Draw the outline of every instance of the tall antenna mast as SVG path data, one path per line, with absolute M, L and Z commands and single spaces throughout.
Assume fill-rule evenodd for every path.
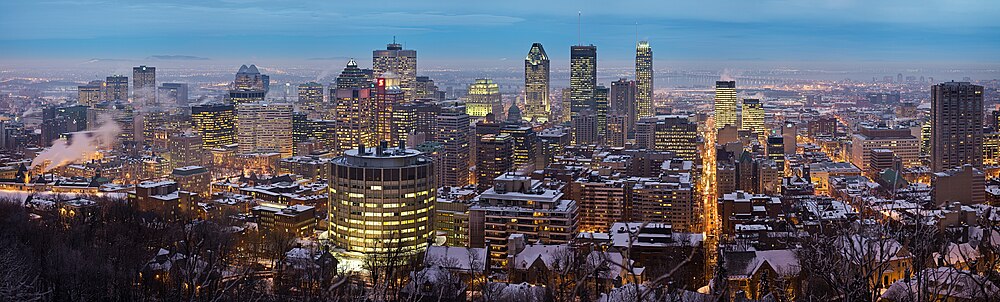
M 580 11 L 578 11 L 578 45 L 582 46 L 582 24 L 581 26 L 582 20 L 582 16 L 581 18 L 582 12 Z

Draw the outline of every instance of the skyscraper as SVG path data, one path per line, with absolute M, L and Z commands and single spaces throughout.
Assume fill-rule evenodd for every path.
M 499 129 L 499 133 L 510 135 L 513 141 L 513 164 L 517 167 L 534 162 L 538 151 L 538 138 L 536 133 L 532 127 L 527 125 L 523 126 L 514 124 L 508 124 Z
M 325 117 L 327 107 L 325 106 L 324 97 L 324 87 L 322 84 L 314 82 L 309 82 L 298 85 L 297 90 L 297 102 L 302 110 L 309 118 L 318 119 Z
M 417 253 L 426 248 L 433 232 L 432 218 L 436 188 L 433 162 L 416 149 L 390 148 L 383 143 L 374 148 L 357 148 L 345 151 L 344 155 L 333 160 L 329 178 L 330 197 L 328 203 L 331 238 L 334 243 L 347 251 L 361 253 Z
M 129 88 L 128 77 L 121 75 L 114 75 L 106 78 L 105 84 L 105 100 L 122 101 L 127 101 L 130 99 L 128 98 Z
M 525 113 L 523 116 L 524 120 L 539 122 L 548 122 L 551 109 L 549 102 L 550 76 L 550 62 L 541 43 L 533 43 L 525 60 Z
M 597 86 L 594 91 L 594 101 L 597 118 L 597 132 L 599 137 L 599 141 L 602 141 L 607 129 L 607 123 L 609 108 L 609 98 L 610 90 L 604 86 Z
M 983 86 L 973 85 L 968 82 L 956 82 L 952 81 L 932 86 L 931 99 L 931 167 L 932 171 L 938 172 L 968 165 L 981 169 L 983 164 Z
M 191 107 L 192 129 L 201 136 L 204 150 L 213 149 L 236 143 L 235 128 L 235 107 L 231 104 L 204 104 Z
M 737 126 L 736 101 L 735 81 L 717 81 L 715 91 L 715 102 L 714 106 L 715 116 L 715 124 L 717 129 L 721 129 L 727 125 Z
M 436 102 L 428 100 L 417 99 L 411 102 L 405 102 L 394 104 L 392 113 L 393 117 L 391 121 L 393 134 L 393 141 L 406 141 L 408 146 L 415 146 L 427 140 L 436 140 L 437 118 L 441 111 L 441 106 Z
M 236 74 L 234 82 L 234 88 L 237 90 L 257 90 L 266 92 L 269 88 L 269 77 L 261 74 L 255 65 L 251 64 L 250 66 L 242 65 Z
M 619 115 L 635 117 L 635 110 L 637 110 L 636 101 L 638 90 L 637 81 L 632 81 L 622 78 L 617 81 L 612 82 L 611 84 L 609 100 L 609 114 L 619 114 Z
M 768 158 L 774 161 L 781 177 L 784 177 L 785 165 L 785 154 L 784 137 L 779 135 L 767 136 L 767 141 L 766 150 Z
M 415 82 L 415 99 L 431 99 L 437 101 L 444 101 L 445 97 L 445 91 L 440 91 L 433 80 L 426 76 L 417 76 Z
M 255 65 L 246 66 L 242 65 L 237 73 L 235 77 L 233 89 L 230 90 L 228 98 L 231 103 L 238 104 L 262 101 L 264 100 L 269 88 L 269 77 L 261 74 Z
M 442 105 L 441 111 L 437 118 L 436 140 L 442 143 L 444 150 L 441 160 L 442 170 L 444 174 L 441 178 L 443 182 L 438 185 L 460 187 L 470 184 L 470 175 L 469 171 L 470 161 L 470 143 L 469 139 L 471 135 L 470 119 L 466 112 L 464 104 L 456 101 Z
M 415 50 L 404 50 L 401 44 L 392 43 L 387 45 L 386 50 L 377 50 L 373 51 L 373 69 L 375 77 L 383 77 L 386 72 L 393 72 L 400 78 L 400 86 L 404 94 L 406 100 L 411 100 L 415 98 L 416 93 L 414 86 L 416 81 L 417 61 L 417 54 Z
M 251 153 L 280 153 L 282 157 L 293 156 L 292 104 L 285 104 L 256 102 L 254 103 L 244 103 L 237 105 L 238 124 L 237 129 L 237 138 L 239 146 L 239 152 L 244 154 Z
M 635 136 L 633 129 L 638 117 L 638 108 L 637 100 L 638 90 L 637 81 L 630 81 L 624 78 L 611 83 L 609 99 L 609 116 L 619 115 L 625 118 L 624 123 L 625 127 L 624 131 L 631 137 Z
M 337 89 L 335 98 L 336 104 L 335 115 L 336 113 L 336 137 L 337 145 L 334 149 L 341 152 L 350 149 L 356 148 L 360 145 L 369 146 L 374 146 L 377 141 L 374 131 L 373 98 L 371 88 L 345 88 L 343 89 Z
M 396 140 L 394 135 L 392 122 L 394 106 L 396 104 L 402 103 L 404 99 L 404 94 L 400 87 L 398 78 L 376 78 L 374 90 L 375 92 L 374 104 L 372 116 L 374 120 L 373 124 L 375 141 L 392 141 Z
M 571 119 L 587 109 L 596 112 L 596 105 L 594 99 L 594 91 L 597 86 L 597 55 L 596 46 L 590 45 L 588 46 L 579 45 L 575 46 L 571 46 L 570 83 L 570 93 Z
M 635 67 L 637 92 L 636 97 L 636 109 L 638 118 L 653 116 L 655 112 L 652 101 L 653 93 L 653 84 L 652 49 L 647 41 L 639 41 L 637 45 Z
M 336 79 L 336 89 L 364 88 L 369 87 L 372 80 L 365 72 L 365 71 L 359 68 L 355 60 L 351 59 L 340 74 Z M 335 94 L 335 91 L 330 93 Z
M 180 107 L 187 107 L 189 101 L 188 88 L 188 84 L 184 83 L 164 83 L 158 88 L 157 95 L 157 102 L 162 103 L 179 106 Z
M 478 191 L 484 191 L 493 186 L 493 180 L 506 172 L 510 172 L 513 167 L 513 146 L 514 142 L 511 136 L 507 134 L 488 134 L 479 139 L 476 146 L 477 151 L 476 162 L 477 186 Z
M 156 103 L 156 84 L 155 67 L 148 67 L 143 65 L 138 67 L 133 67 L 133 92 L 135 101 L 143 105 Z
M 100 102 L 103 98 L 103 91 L 105 88 L 105 81 L 95 80 L 97 81 L 92 81 L 85 85 L 78 86 L 78 104 L 88 106 L 92 106 Z
M 502 104 L 502 99 L 499 90 L 499 86 L 493 81 L 489 79 L 476 79 L 474 83 L 469 85 L 466 101 L 466 112 L 469 116 L 479 118 L 484 117 L 488 114 L 492 113 L 495 117 L 504 115 Z
M 749 131 L 756 134 L 759 141 L 766 139 L 767 131 L 764 126 L 764 111 L 762 103 L 759 99 L 744 99 L 742 103 L 742 115 L 741 119 L 740 130 Z

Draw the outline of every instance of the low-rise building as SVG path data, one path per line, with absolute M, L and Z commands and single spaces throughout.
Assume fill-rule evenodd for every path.
M 252 208 L 251 211 L 257 218 L 258 225 L 261 230 L 273 234 L 284 234 L 299 237 L 309 237 L 313 235 L 317 221 L 315 207 L 302 205 L 285 206 L 274 204 L 262 204 Z

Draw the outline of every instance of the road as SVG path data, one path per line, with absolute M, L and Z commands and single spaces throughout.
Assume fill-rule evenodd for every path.
M 705 238 L 704 244 L 705 248 L 705 266 L 706 280 L 711 280 L 715 269 L 715 264 L 717 260 L 717 247 L 718 243 L 720 222 L 717 209 L 716 150 L 716 135 L 714 117 L 710 117 L 706 122 L 706 130 L 703 134 L 707 146 L 703 155 L 703 169 L 702 178 L 699 182 L 703 199 L 702 204 L 704 222 L 703 222 Z

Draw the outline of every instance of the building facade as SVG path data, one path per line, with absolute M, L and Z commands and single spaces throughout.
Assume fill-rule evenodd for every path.
M 432 161 L 415 149 L 389 148 L 386 143 L 374 148 L 345 150 L 344 155 L 333 160 L 329 178 L 330 197 L 329 204 L 331 238 L 340 247 L 354 253 L 418 252 L 426 248 L 433 233 L 432 216 L 434 212 L 434 201 L 437 189 Z
M 525 59 L 525 113 L 522 117 L 528 121 L 543 123 L 549 121 L 551 110 L 549 97 L 550 81 L 550 61 L 541 43 L 533 43 Z
M 967 82 L 947 82 L 932 86 L 931 97 L 931 126 L 932 130 L 931 141 L 931 171 L 942 171 L 968 165 L 981 169 L 983 164 L 983 86 L 973 85 Z

